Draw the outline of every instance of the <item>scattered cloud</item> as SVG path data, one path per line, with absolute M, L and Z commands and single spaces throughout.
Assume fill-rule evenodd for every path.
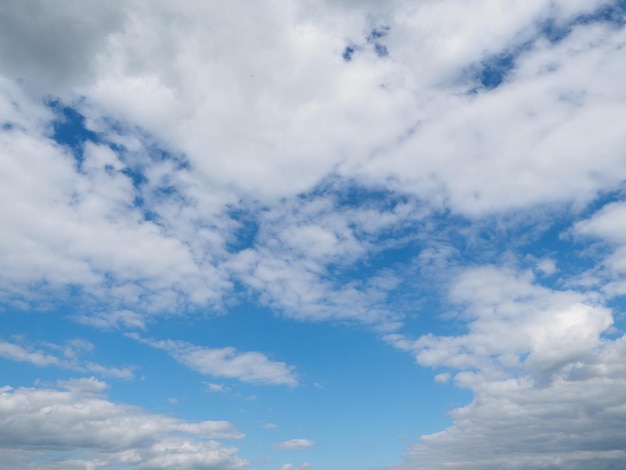
M 626 461 L 622 412 L 624 339 L 617 306 L 626 292 L 625 112 L 624 1 L 611 0 L 444 1 L 329 2 L 247 1 L 245 16 L 232 4 L 214 8 L 199 0 L 136 2 L 66 2 L 61 16 L 52 2 L 29 0 L 0 6 L 0 200 L 0 304 L 19 310 L 51 310 L 68 304 L 75 322 L 115 334 L 141 330 L 170 316 L 227 311 L 242 300 L 294 321 L 359 324 L 415 357 L 417 364 L 434 369 L 434 381 L 463 387 L 475 394 L 471 403 L 452 412 L 453 426 L 410 445 L 403 468 L 610 467 Z M 31 389 L 3 389 L 2 400 L 12 414 L 24 400 L 22 429 L 8 431 L 0 467 L 33 469 L 45 458 L 51 468 L 126 466 L 141 468 L 239 468 L 246 462 L 191 424 L 106 401 L 100 381 L 81 381 Z M 129 337 L 171 355 L 180 365 L 216 379 L 295 387 L 299 382 L 294 367 L 260 352 L 205 347 L 184 341 L 144 339 L 135 333 Z M 23 338 L 0 339 L 0 357 L 11 361 L 119 378 L 133 378 L 134 367 L 112 367 L 89 360 L 93 344 L 83 341 L 29 343 Z M 88 433 L 79 433 L 77 409 L 86 409 Z M 297 448 L 313 441 L 296 440 L 275 444 L 279 448 Z M 507 234 L 506 248 L 488 238 L 497 230 Z M 122 411 L 135 420 L 132 429 L 120 425 Z M 210 383 L 208 391 L 226 391 L 224 384 Z M 40 423 L 44 411 L 61 418 Z

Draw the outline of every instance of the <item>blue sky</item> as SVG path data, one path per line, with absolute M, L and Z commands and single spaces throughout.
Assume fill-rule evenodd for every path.
M 332 2 L 70 1 L 62 5 L 32 0 L 0 4 L 0 469 L 365 470 L 462 469 L 612 469 L 626 466 L 624 296 L 626 292 L 626 94 L 623 88 L 626 3 L 622 1 L 336 1 Z

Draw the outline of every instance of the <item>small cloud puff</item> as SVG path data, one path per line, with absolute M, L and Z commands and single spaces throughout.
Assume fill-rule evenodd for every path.
M 279 470 L 304 470 L 310 468 L 310 464 L 308 463 L 304 463 L 298 466 L 297 467 L 290 463 L 284 465 L 279 468 Z
M 290 450 L 311 448 L 314 444 L 314 442 L 310 440 L 304 439 L 291 439 L 293 440 L 284 441 L 279 443 L 273 444 L 272 448 L 273 447 L 277 449 L 281 449 Z

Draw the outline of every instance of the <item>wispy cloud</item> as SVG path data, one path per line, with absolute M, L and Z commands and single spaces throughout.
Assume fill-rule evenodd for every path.
M 143 338 L 136 334 L 130 332 L 127 336 L 152 347 L 166 351 L 175 359 L 182 364 L 204 375 L 237 379 L 246 382 L 265 384 L 296 386 L 298 382 L 293 367 L 282 362 L 272 361 L 262 353 L 256 352 L 240 352 L 231 347 L 221 348 L 208 348 L 194 345 L 183 341 L 163 340 L 158 341 Z M 213 383 L 214 388 L 220 388 Z
M 107 366 L 87 360 L 83 357 L 93 349 L 93 344 L 84 340 L 74 340 L 62 345 L 47 342 L 31 344 L 22 337 L 16 337 L 13 342 L 0 339 L 0 357 L 13 361 L 30 363 L 39 367 L 52 366 L 95 374 L 102 377 L 112 377 L 122 379 L 133 379 L 136 367 L 132 366 L 116 367 Z

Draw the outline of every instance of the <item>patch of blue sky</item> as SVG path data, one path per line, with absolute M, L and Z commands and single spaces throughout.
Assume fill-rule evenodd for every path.
M 344 61 L 349 62 L 351 61 L 354 54 L 357 50 L 357 47 L 353 45 L 350 45 L 346 46 L 342 54 L 342 59 L 343 57 Z
M 227 207 L 225 211 L 225 216 L 235 224 L 235 228 L 232 230 L 228 239 L 227 249 L 232 252 L 238 252 L 253 247 L 256 241 L 256 237 L 260 229 L 259 216 L 259 212 L 263 209 L 254 208 L 244 204 Z
M 482 66 L 479 72 L 479 79 L 481 86 L 489 90 L 496 88 L 504 81 L 507 75 L 514 67 L 514 63 L 515 55 L 509 51 L 495 55 L 482 62 Z
M 374 43 L 386 36 L 390 30 L 389 26 L 384 24 L 375 27 L 367 34 L 366 39 L 368 43 Z
M 540 25 L 540 31 L 541 35 L 553 43 L 557 43 L 567 37 L 577 25 L 585 25 L 593 23 L 601 23 L 610 24 L 616 27 L 623 27 L 626 21 L 626 1 L 622 0 L 615 0 L 617 1 L 602 5 L 594 12 L 577 16 L 566 23 L 559 22 L 553 18 L 549 18 Z
M 65 146 L 74 154 L 79 170 L 81 166 L 84 158 L 82 153 L 85 142 L 89 141 L 96 142 L 100 141 L 97 134 L 90 130 L 85 125 L 85 117 L 75 109 L 57 100 L 52 100 L 47 103 L 50 108 L 55 112 L 56 118 L 53 123 L 53 131 L 52 138 L 58 143 Z
M 374 46 L 374 50 L 377 56 L 381 58 L 387 57 L 389 55 L 389 51 L 385 45 L 379 43 L 375 43 Z
M 297 436 L 313 440 L 325 453 L 298 453 L 319 468 L 359 469 L 388 464 L 388 455 L 400 455 L 404 443 L 399 437 L 403 435 L 412 437 L 436 431 L 450 424 L 445 412 L 470 400 L 467 392 L 433 382 L 431 370 L 417 367 L 408 354 L 390 348 L 369 331 L 324 323 L 311 324 L 280 319 L 271 311 L 252 304 L 242 304 L 231 309 L 228 315 L 211 318 L 210 322 L 201 317 L 170 317 L 168 321 L 151 324 L 149 336 L 155 339 L 184 339 L 192 344 L 212 348 L 233 346 L 242 351 L 252 350 L 266 353 L 273 360 L 283 361 L 295 366 L 300 383 L 298 387 L 247 384 L 237 380 L 207 376 L 183 367 L 165 352 L 139 343 L 114 331 L 95 330 L 71 321 L 64 310 L 35 314 L 28 318 L 23 315 L 2 315 L 3 331 L 28 331 L 28 340 L 62 343 L 68 339 L 88 337 L 95 347 L 92 358 L 96 361 L 106 356 L 107 366 L 118 366 L 130 362 L 139 366 L 135 374 L 142 380 L 129 381 L 105 379 L 112 386 L 105 392 L 113 401 L 139 405 L 152 412 L 171 414 L 194 421 L 224 419 L 232 422 L 248 437 L 236 443 L 242 455 L 255 462 L 272 456 L 272 463 L 257 468 L 275 469 L 281 454 L 270 449 L 273 443 Z M 76 372 L 0 360 L 2 370 L 14 377 L 13 386 L 31 386 L 37 379 L 47 385 L 76 376 Z M 224 390 L 209 392 L 206 383 L 223 384 Z M 274 423 L 279 427 L 275 430 L 262 429 L 262 423 Z M 434 392 L 439 399 L 425 407 Z M 6 319 L 11 318 L 16 322 L 9 328 Z M 364 445 L 373 452 L 360 452 Z
M 626 18 L 626 0 L 614 0 L 614 1 L 601 6 L 595 11 L 591 13 L 578 16 L 572 21 L 572 25 L 579 24 L 586 24 L 599 22 L 600 23 L 609 23 L 619 27 L 624 26 Z
M 114 170 L 110 164 L 105 167 L 105 171 L 118 171 L 127 177 L 132 183 L 136 191 L 136 195 L 134 199 L 134 207 L 141 211 L 144 220 L 159 223 L 161 219 L 156 211 L 146 204 L 146 200 L 161 201 L 172 197 L 182 203 L 184 198 L 177 188 L 166 180 L 157 185 L 150 185 L 150 193 L 145 192 L 148 180 L 145 174 L 147 163 L 167 161 L 175 163 L 172 168 L 173 172 L 190 170 L 189 161 L 182 155 L 174 154 L 160 147 L 156 141 L 147 134 L 134 130 L 134 136 L 142 139 L 145 151 L 139 158 L 121 144 L 107 140 L 106 132 L 97 133 L 87 128 L 85 118 L 78 109 L 64 104 L 58 100 L 47 103 L 55 111 L 57 118 L 53 123 L 54 132 L 52 138 L 60 144 L 68 147 L 73 153 L 76 159 L 79 172 L 83 161 L 83 155 L 84 143 L 89 142 L 109 146 L 116 154 L 124 166 L 121 170 Z M 122 124 L 109 120 L 104 119 L 108 132 L 123 135 L 127 132 Z M 150 160 L 145 160 L 146 155 Z
M 567 37 L 576 26 L 594 23 L 607 23 L 622 28 L 626 22 L 626 1 L 622 0 L 617 1 L 601 6 L 594 12 L 578 16 L 565 23 L 559 22 L 552 17 L 547 19 L 538 25 L 539 30 L 537 38 L 518 44 L 512 45 L 503 50 L 490 54 L 479 63 L 469 66 L 469 75 L 478 85 L 471 88 L 468 93 L 473 94 L 483 90 L 494 90 L 503 84 L 515 68 L 516 62 L 519 56 L 529 51 L 534 41 L 540 37 L 544 37 L 553 43 L 558 43 Z
M 271 443 L 297 436 L 313 440 L 325 453 L 310 456 L 317 468 L 363 469 L 388 464 L 388 453 L 398 451 L 404 445 L 398 438 L 402 433 L 414 437 L 423 433 L 435 432 L 450 423 L 446 413 L 452 406 L 469 402 L 469 395 L 464 391 L 434 383 L 431 371 L 417 366 L 408 354 L 391 348 L 366 329 L 326 323 L 308 323 L 281 319 L 271 310 L 246 302 L 231 308 L 228 315 L 215 317 L 208 323 L 198 318 L 171 319 L 165 324 L 154 324 L 150 333 L 159 338 L 184 338 L 191 343 L 211 347 L 233 346 L 241 350 L 253 350 L 266 353 L 272 359 L 295 365 L 300 385 L 294 389 L 284 386 L 255 386 L 234 380 L 206 377 L 190 371 L 175 372 L 175 381 L 162 376 L 163 367 L 174 366 L 163 358 L 155 360 L 155 364 L 142 369 L 147 389 L 153 384 L 162 396 L 169 394 L 178 399 L 176 414 L 189 419 L 199 419 L 199 410 L 207 410 L 207 417 L 229 416 L 250 437 L 236 444 L 247 458 L 257 460 L 267 454 Z M 212 382 L 226 385 L 227 391 L 207 392 L 201 382 Z M 423 405 L 434 389 L 441 399 L 424 409 Z M 277 430 L 260 430 L 260 423 L 277 423 Z M 358 450 L 365 448 L 376 449 L 366 455 Z M 380 431 L 377 435 L 370 432 L 373 427 Z M 253 423 L 259 423 L 259 429 L 254 429 Z M 235 416 L 241 416 L 240 424 Z
M 369 45 L 377 56 L 381 58 L 387 57 L 389 54 L 388 47 L 380 41 L 389 34 L 390 28 L 388 25 L 380 25 L 372 28 L 365 36 L 365 44 Z M 344 49 L 342 53 L 342 57 L 345 62 L 351 62 L 355 54 L 363 50 L 365 46 L 361 46 L 356 43 L 350 42 Z M 360 43 L 362 42 L 358 41 L 356 42 Z

